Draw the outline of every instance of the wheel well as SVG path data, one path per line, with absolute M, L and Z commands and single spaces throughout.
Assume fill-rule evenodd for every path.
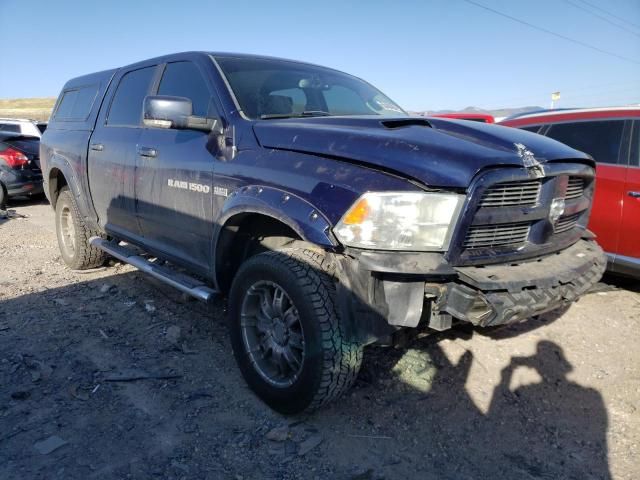
M 228 291 L 235 275 L 243 262 L 248 258 L 259 253 L 270 250 L 275 250 L 296 241 L 302 240 L 298 234 L 290 227 L 281 221 L 269 216 L 261 214 L 248 213 L 236 215 L 227 221 L 221 231 L 215 254 L 216 274 L 219 288 L 224 292 Z
M 55 168 L 50 171 L 49 177 L 49 192 L 51 205 L 55 208 L 56 202 L 61 189 L 68 184 L 67 180 L 61 170 Z

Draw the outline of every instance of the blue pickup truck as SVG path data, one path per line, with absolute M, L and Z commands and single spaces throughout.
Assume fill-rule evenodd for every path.
M 59 96 L 40 146 L 45 192 L 55 210 L 55 221 L 62 258 L 74 270 L 100 266 L 111 255 L 205 302 L 221 294 L 228 298 L 230 337 L 239 367 L 250 388 L 271 407 L 286 414 L 315 409 L 338 397 L 354 382 L 367 344 L 392 345 L 409 332 L 446 329 L 461 321 L 484 327 L 516 322 L 569 304 L 598 281 L 605 267 L 605 257 L 586 227 L 594 188 L 593 158 L 552 140 L 526 131 L 460 120 L 410 117 L 401 107 L 363 80 L 329 68 L 276 58 L 220 53 L 192 52 L 165 56 L 69 80 Z

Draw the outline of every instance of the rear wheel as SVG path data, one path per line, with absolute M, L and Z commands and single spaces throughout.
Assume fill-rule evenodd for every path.
M 94 231 L 87 226 L 80 215 L 75 199 L 66 185 L 60 192 L 56 204 L 55 214 L 56 224 L 56 231 L 61 255 L 65 263 L 72 269 L 81 270 L 93 268 L 103 265 L 107 255 L 101 250 L 90 245 L 89 240 L 92 236 L 100 236 L 99 232 Z
M 34 200 L 41 201 L 46 199 L 46 195 L 42 192 L 39 193 L 31 194 L 30 193 L 29 198 Z
M 229 297 L 231 336 L 235 356 L 244 377 L 252 390 L 273 409 L 287 415 L 316 409 L 338 397 L 351 386 L 356 377 L 362 361 L 362 346 L 348 339 L 338 316 L 335 303 L 335 281 L 332 276 L 332 265 L 323 254 L 307 249 L 288 249 L 258 254 L 245 262 L 235 277 Z
M 0 210 L 5 210 L 6 208 L 6 204 L 8 200 L 8 196 L 6 188 L 2 182 L 0 182 Z

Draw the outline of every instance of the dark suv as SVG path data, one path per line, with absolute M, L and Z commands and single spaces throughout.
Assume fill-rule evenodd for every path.
M 195 52 L 167 56 L 70 80 L 63 88 L 42 141 L 41 150 L 47 195 L 55 209 L 57 233 L 63 260 L 74 270 L 100 266 L 108 253 L 206 302 L 218 294 L 228 295 L 231 342 L 240 368 L 250 387 L 273 408 L 286 413 L 316 408 L 339 396 L 355 380 L 366 344 L 393 344 L 409 330 L 450 328 L 454 321 L 484 326 L 515 322 L 570 303 L 599 279 L 605 267 L 604 255 L 586 228 L 593 193 L 594 163 L 590 157 L 553 140 L 514 129 L 459 120 L 414 118 L 370 84 L 339 71 L 294 61 L 244 55 Z

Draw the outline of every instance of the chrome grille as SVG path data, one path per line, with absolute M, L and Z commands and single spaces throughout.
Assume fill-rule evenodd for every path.
M 579 213 L 559 218 L 555 225 L 554 229 L 555 233 L 562 233 L 568 231 L 572 229 L 576 226 L 580 216 L 582 212 Z
M 514 182 L 506 182 L 496 184 L 485 191 L 480 201 L 479 207 L 494 207 L 517 206 L 532 206 L 537 204 L 542 183 L 538 180 Z
M 584 180 L 582 177 L 570 176 L 568 182 L 566 193 L 565 195 L 565 199 L 573 199 L 581 197 L 583 195 L 584 187 Z
M 530 226 L 530 222 L 513 223 L 494 225 L 473 226 L 469 228 L 464 244 L 464 248 L 480 248 L 517 245 L 525 243 L 529 234 Z

